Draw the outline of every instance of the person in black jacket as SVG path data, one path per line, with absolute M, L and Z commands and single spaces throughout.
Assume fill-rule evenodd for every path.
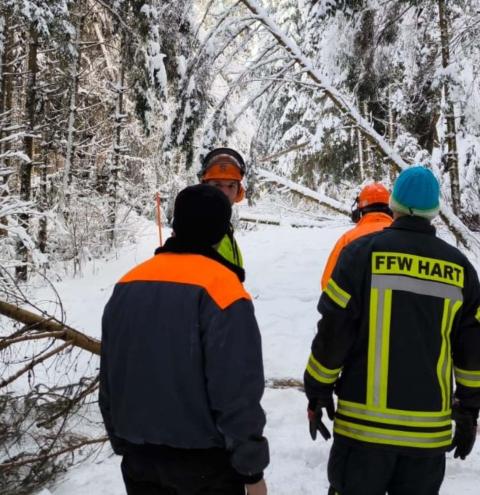
M 213 247 L 226 233 L 230 223 L 231 207 L 223 192 L 208 185 L 199 185 L 185 188 L 176 198 L 173 225 L 174 234 L 152 258 L 134 268 L 117 283 L 103 313 L 99 402 L 105 425 L 115 453 L 123 455 L 122 472 L 128 495 L 166 494 L 173 495 L 232 495 L 248 493 L 252 495 L 266 495 L 263 471 L 269 463 L 268 442 L 263 436 L 265 416 L 260 404 L 264 386 L 261 340 L 250 295 L 243 289 L 241 269 L 225 260 Z
M 322 315 L 304 376 L 312 439 L 319 432 L 327 440 L 331 435 L 322 420 L 323 410 L 334 420 L 334 440 L 329 459 L 328 474 L 332 495 L 437 495 L 445 474 L 445 451 L 454 450 L 454 457 L 465 458 L 473 448 L 480 405 L 480 287 L 476 270 L 459 250 L 435 236 L 435 229 L 429 222 L 439 211 L 439 185 L 431 170 L 416 165 L 403 171 L 396 180 L 390 202 L 395 220 L 390 227 L 355 241 L 344 249 L 328 284 L 319 301 L 318 309 Z M 339 397 L 335 412 L 333 392 Z M 452 417 L 456 424 L 452 442 Z M 456 386 L 453 393 L 453 376 Z

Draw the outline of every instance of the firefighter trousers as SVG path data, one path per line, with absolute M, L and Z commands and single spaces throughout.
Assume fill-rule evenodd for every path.
M 348 442 L 335 438 L 330 454 L 328 465 L 328 478 L 331 485 L 328 495 L 438 495 L 445 473 L 445 453 L 429 456 L 418 456 L 406 455 L 402 452 L 395 452 Z

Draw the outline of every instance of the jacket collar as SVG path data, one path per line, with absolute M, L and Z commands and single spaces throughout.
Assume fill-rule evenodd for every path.
M 390 222 L 392 221 L 392 217 L 386 213 L 382 212 L 371 212 L 362 216 L 358 223 L 356 224 L 358 225 L 366 223 L 385 222 Z
M 155 251 L 155 255 L 163 253 L 169 253 L 198 254 L 214 260 L 221 264 L 236 274 L 241 283 L 245 281 L 245 270 L 242 268 L 228 261 L 216 251 L 213 247 L 201 245 L 197 245 L 179 240 L 174 237 L 169 237 L 162 247 L 158 247 Z
M 430 221 L 424 218 L 416 216 L 406 215 L 400 217 L 393 221 L 392 225 L 388 228 L 403 230 L 408 230 L 412 231 L 419 232 L 431 235 L 435 235 L 436 231 L 435 226 L 431 225 Z

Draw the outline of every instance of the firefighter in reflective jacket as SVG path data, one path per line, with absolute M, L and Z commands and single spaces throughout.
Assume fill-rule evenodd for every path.
M 330 254 L 324 269 L 321 281 L 322 290 L 325 290 L 327 284 L 335 267 L 339 256 L 343 248 L 356 239 L 363 236 L 383 229 L 392 223 L 392 213 L 389 207 L 389 192 L 381 183 L 372 183 L 364 187 L 356 198 L 352 210 L 351 219 L 356 224 L 355 227 L 346 232 L 339 238 Z
M 317 307 L 322 315 L 304 377 L 312 438 L 318 430 L 327 440 L 331 435 L 322 421 L 322 408 L 334 419 L 334 441 L 330 455 L 328 473 L 332 493 L 343 495 L 412 494 L 432 495 L 438 493 L 444 474 L 446 450 L 455 450 L 454 456 L 464 459 L 473 447 L 480 401 L 480 286 L 475 268 L 459 250 L 436 237 L 430 221 L 439 211 L 439 185 L 432 173 L 424 167 L 416 166 L 403 171 L 396 180 L 390 202 L 395 217 L 391 227 L 356 240 L 344 249 Z M 332 397 L 334 390 L 338 398 L 336 413 Z M 452 443 L 452 416 L 456 424 Z

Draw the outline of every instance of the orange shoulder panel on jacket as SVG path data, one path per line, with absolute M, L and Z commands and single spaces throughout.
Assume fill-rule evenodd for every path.
M 387 214 L 379 212 L 374 212 L 364 215 L 356 225 L 356 226 L 345 233 L 339 238 L 328 258 L 321 280 L 321 288 L 324 290 L 333 272 L 341 252 L 343 248 L 358 238 L 383 229 L 391 225 L 393 219 Z
M 204 288 L 220 308 L 224 309 L 239 299 L 247 299 L 251 301 L 251 297 L 233 272 L 221 264 L 207 257 L 195 254 L 161 253 L 137 266 L 123 276 L 119 283 L 125 283 L 139 281 L 145 281 L 168 282 L 200 286 Z

